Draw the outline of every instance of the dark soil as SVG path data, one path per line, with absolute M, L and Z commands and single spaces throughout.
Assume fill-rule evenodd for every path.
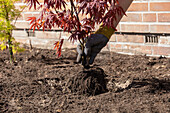
M 54 50 L 49 50 L 34 49 L 31 51 L 26 51 L 16 55 L 16 63 L 12 64 L 9 63 L 7 51 L 0 52 L 0 112 L 15 113 L 61 113 L 111 113 L 170 113 L 170 59 L 163 57 L 156 58 L 145 56 L 133 56 L 117 54 L 118 53 L 101 52 L 97 57 L 93 65 L 90 69 L 84 69 L 82 65 L 75 63 L 76 53 L 74 49 L 63 51 L 61 58 L 57 59 Z
M 67 83 L 66 87 L 72 91 L 70 92 L 78 92 L 76 93 L 86 95 L 88 96 L 92 95 L 92 96 L 107 92 L 108 91 L 106 87 L 107 87 L 107 83 L 105 78 L 106 76 L 103 70 L 99 68 L 90 68 L 92 69 L 84 70 L 80 72 L 76 75 L 70 78 Z

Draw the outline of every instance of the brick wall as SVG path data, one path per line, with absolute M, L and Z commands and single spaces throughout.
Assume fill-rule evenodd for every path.
M 170 0 L 134 0 L 127 12 L 127 17 L 123 17 L 117 28 L 118 32 L 122 32 L 143 33 L 170 33 Z M 149 42 L 151 43 L 146 42 L 146 36 L 144 35 L 115 35 L 117 34 L 113 35 L 108 44 L 103 50 L 115 51 L 115 52 L 131 54 L 143 54 L 157 56 L 161 55 L 170 56 L 170 36 L 157 36 L 158 42 Z M 29 37 L 27 35 L 26 31 L 14 31 L 13 34 L 17 41 L 19 41 L 28 44 L 31 42 L 33 46 L 37 47 L 46 48 L 50 49 L 53 48 L 53 43 L 58 40 L 59 40 L 59 37 L 67 39 L 69 35 L 68 33 L 58 32 L 47 32 L 37 31 L 35 32 L 35 36 Z M 22 17 L 20 17 L 16 24 L 17 29 L 18 28 L 25 28 L 29 29 L 29 25 L 27 21 L 26 22 L 27 17 L 33 16 L 37 16 L 39 13 L 38 11 L 30 10 L 29 11 L 27 7 L 22 13 Z M 72 44 L 66 40 L 64 44 L 64 47 L 76 47 L 76 43 Z M 25 4 L 21 2 L 16 4 L 16 7 L 18 7 Z
M 137 33 L 135 32 L 142 33 L 170 33 L 170 0 L 134 0 L 133 2 L 126 13 L 128 17 L 124 16 L 118 26 L 118 31 L 121 32 L 132 32 Z M 157 36 L 158 40 L 159 41 L 155 43 L 151 42 L 150 43 L 146 42 L 146 36 L 144 35 L 113 35 L 110 41 L 110 42 L 105 49 L 106 50 L 115 51 L 115 52 L 131 54 L 144 54 L 148 55 L 157 56 L 163 55 L 166 56 L 170 56 L 170 36 Z

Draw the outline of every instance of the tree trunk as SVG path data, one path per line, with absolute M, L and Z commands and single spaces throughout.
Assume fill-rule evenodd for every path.
M 12 47 L 12 43 L 10 39 L 8 40 L 9 50 L 9 54 L 10 58 L 9 56 L 10 60 L 11 65 L 12 64 L 14 60 L 13 55 Z

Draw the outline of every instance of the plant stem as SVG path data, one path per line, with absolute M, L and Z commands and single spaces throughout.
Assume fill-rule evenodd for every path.
M 16 22 L 18 19 L 20 15 L 20 13 L 19 13 L 16 18 L 14 24 L 15 27 Z M 25 7 L 20 11 L 23 12 L 26 7 Z
M 13 60 L 13 55 L 12 46 L 11 48 L 12 43 L 10 39 L 8 41 L 9 48 L 10 60 L 11 65 L 12 64 L 14 59 Z
M 73 0 L 70 0 L 72 13 L 73 16 L 73 9 L 74 9 L 78 22 L 78 29 L 80 32 L 81 28 L 80 21 L 78 14 L 78 13 L 74 4 Z M 86 56 L 84 52 L 85 47 L 84 46 L 85 42 L 83 37 L 82 39 L 82 43 L 80 39 L 79 40 L 80 43 L 82 47 L 82 51 L 83 53 L 82 58 L 83 56 L 82 60 L 82 64 L 85 68 L 86 62 Z M 77 28 L 76 27 L 76 29 L 77 29 Z
M 9 22 L 10 24 L 9 19 L 9 15 L 8 10 L 5 2 L 4 4 L 4 8 L 6 12 L 6 16 L 5 14 L 7 25 L 7 33 L 8 41 L 9 49 L 10 61 L 11 65 L 12 64 L 14 59 L 13 58 L 12 44 L 11 39 L 11 30 L 9 26 Z

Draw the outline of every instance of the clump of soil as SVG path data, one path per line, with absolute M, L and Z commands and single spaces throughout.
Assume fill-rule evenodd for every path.
M 68 84 L 67 82 L 67 87 L 73 92 L 78 92 L 76 93 L 86 95 L 90 96 L 88 95 L 94 95 L 92 96 L 107 92 L 106 85 L 106 81 L 105 79 L 106 75 L 103 70 L 104 69 L 98 68 L 92 68 L 87 70 L 81 71 L 76 75 L 75 75 L 69 79 Z

